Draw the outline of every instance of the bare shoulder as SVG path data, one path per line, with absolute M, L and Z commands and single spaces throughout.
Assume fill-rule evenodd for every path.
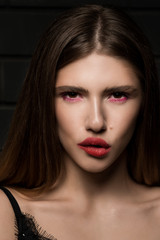
M 160 216 L 160 187 L 153 187 L 155 188 L 151 189 L 150 193 L 151 193 L 152 198 L 153 196 L 153 208 L 155 208 L 157 213 L 158 210 L 159 212 L 159 218 Z
M 160 207 L 160 187 L 152 187 L 148 188 L 148 196 L 151 201 L 152 204 L 153 202 L 153 206 L 158 207 Z
M 14 234 L 15 227 L 14 225 L 15 223 L 15 218 L 13 210 L 9 201 L 7 197 L 1 189 L 0 192 L 0 236 L 3 237 L 3 240 L 9 240 L 14 239 L 15 232 Z
M 144 203 L 144 205 L 148 206 L 146 208 L 146 213 L 151 217 L 149 218 L 156 222 L 156 225 L 157 223 L 160 228 L 160 187 L 149 187 L 146 193 L 147 198 L 146 196 L 146 200 Z

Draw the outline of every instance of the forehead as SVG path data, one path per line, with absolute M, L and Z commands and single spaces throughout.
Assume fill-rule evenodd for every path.
M 112 87 L 122 85 L 132 85 L 138 87 L 140 83 L 135 70 L 127 61 L 114 57 L 106 55 L 102 55 L 95 53 L 73 62 L 67 65 L 63 68 L 58 71 L 56 82 L 56 86 L 70 85 L 81 86 L 88 88 Z

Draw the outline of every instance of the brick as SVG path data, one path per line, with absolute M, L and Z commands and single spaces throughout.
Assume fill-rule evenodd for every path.
M 158 27 L 160 22 L 160 10 L 155 12 L 149 11 L 144 12 L 140 11 L 136 11 L 128 12 L 131 16 L 134 19 L 144 32 L 148 38 L 152 46 L 153 51 L 155 55 L 160 55 L 160 28 Z
M 2 147 L 7 137 L 7 135 L 9 127 L 13 113 L 14 109 L 10 108 L 4 109 L 6 108 L 1 109 L 3 108 L 0 108 L 0 149 L 2 149 Z
M 106 0 L 100 0 L 102 1 L 96 0 L 85 0 L 81 1 L 67 0 L 69 1 L 63 0 L 56 1 L 50 0 L 39 0 L 35 1 L 31 0 L 11 0 L 7 2 L 3 1 L 0 1 L 0 6 L 17 7 L 17 6 L 20 7 L 64 7 L 69 8 L 67 7 L 77 6 L 85 4 L 101 4 L 105 5 L 106 4 Z M 108 0 L 107 3 L 121 6 L 126 6 L 127 4 L 128 6 L 127 1 L 111 0 Z
M 6 6 L 7 3 L 8 5 L 8 1 L 4 0 L 0 0 L 0 6 Z
M 159 77 L 159 82 L 160 80 L 160 57 L 158 58 L 156 58 L 156 63 Z
M 4 88 L 3 99 L 2 101 L 6 103 L 8 102 L 10 103 L 14 103 L 17 101 L 21 88 L 23 82 L 26 74 L 28 65 L 28 61 L 24 61 L 10 61 L 4 62 L 3 67 L 4 65 L 4 71 L 3 75 L 4 79 Z
M 158 0 L 151 0 L 153 1 L 149 0 L 129 0 L 131 1 L 126 0 L 125 3 L 127 7 L 140 8 L 156 8 L 160 7 L 160 1 Z
M 0 37 L 0 54 L 3 55 L 30 55 L 32 54 L 38 39 L 39 39 L 41 35 L 51 21 L 53 19 L 54 19 L 58 12 L 54 10 L 53 11 L 35 12 L 33 11 L 29 12 L 17 11 L 5 12 L 1 10 L 0 15 L 0 30 L 1 28 Z
M 69 7 L 82 4 L 106 4 L 106 2 L 109 3 L 116 5 L 118 5 L 124 7 L 130 7 L 149 8 L 153 7 L 155 8 L 160 7 L 160 1 L 158 0 L 151 0 L 153 1 L 147 0 L 140 0 L 142 1 L 136 0 L 129 0 L 131 1 L 125 0 L 107 0 L 109 1 L 104 0 L 98 1 L 100 0 L 85 0 L 81 1 L 69 0 L 61 0 L 57 1 L 49 0 L 35 0 L 37 1 L 29 0 L 7 0 L 9 1 L 4 0 L 0 0 L 0 6 L 12 6 L 17 7 L 15 6 L 22 7 Z
M 3 101 L 4 89 L 4 83 L 3 70 L 3 65 L 1 61 L 0 63 L 0 102 Z
M 60 11 L 52 10 L 53 11 L 35 12 L 24 12 L 20 11 L 7 13 L 1 12 L 0 17 L 0 27 L 1 31 L 0 44 L 0 54 L 5 55 L 9 54 L 10 55 L 31 55 L 40 36 L 44 30 L 48 25 L 51 21 Z M 136 21 L 141 27 L 144 31 L 148 37 L 152 45 L 155 54 L 160 54 L 160 31 L 156 24 L 160 22 L 160 10 L 155 12 L 149 11 L 133 11 L 128 12 Z

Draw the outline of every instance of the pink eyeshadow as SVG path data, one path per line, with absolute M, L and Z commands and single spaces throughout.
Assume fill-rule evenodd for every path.
M 125 102 L 127 99 L 127 97 L 125 97 L 121 98 L 117 99 L 119 98 L 112 98 L 108 100 L 111 102 Z

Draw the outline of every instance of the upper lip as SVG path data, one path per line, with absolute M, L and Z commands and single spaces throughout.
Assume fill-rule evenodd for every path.
M 87 138 L 83 141 L 78 144 L 78 145 L 85 146 L 92 146 L 105 148 L 109 148 L 110 146 L 106 141 L 100 138 L 90 137 L 88 138 Z

